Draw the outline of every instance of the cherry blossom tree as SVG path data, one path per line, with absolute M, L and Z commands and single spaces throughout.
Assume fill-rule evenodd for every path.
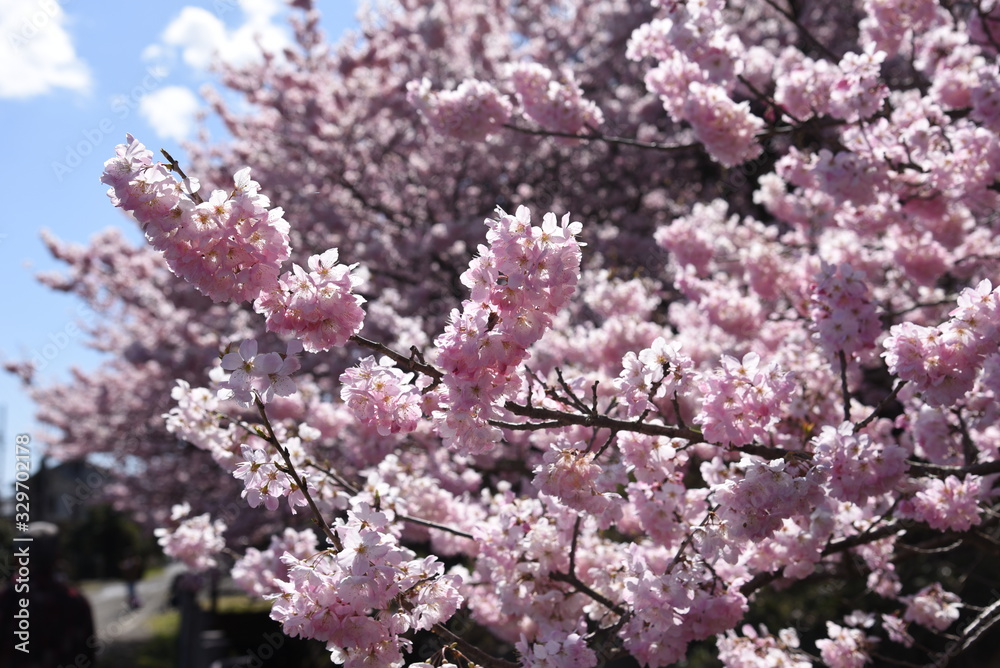
M 101 176 L 112 201 L 143 229 L 149 246 L 136 249 L 111 232 L 84 249 L 48 240 L 70 272 L 42 279 L 107 315 L 90 333 L 112 361 L 68 384 L 33 390 L 63 457 L 103 452 L 122 462 L 112 499 L 144 510 L 167 553 L 203 569 L 236 555 L 233 576 L 249 593 L 267 598 L 286 633 L 325 642 L 333 661 L 350 666 L 597 666 L 616 660 L 661 667 L 709 652 L 726 666 L 983 665 L 1000 613 L 996 479 L 1000 469 L 1000 307 L 997 178 L 1000 167 L 1000 10 L 991 2 L 861 0 L 838 4 L 776 1 L 384 1 L 366 10 L 360 33 L 329 45 L 308 2 L 294 20 L 297 48 L 266 56 L 263 67 L 224 70 L 222 84 L 253 110 L 210 97 L 233 137 L 191 145 L 183 164 L 127 135 Z M 11 368 L 32 383 L 29 363 Z

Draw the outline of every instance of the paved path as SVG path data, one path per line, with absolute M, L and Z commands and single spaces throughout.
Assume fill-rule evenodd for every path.
M 87 596 L 91 604 L 98 641 L 98 666 L 111 668 L 111 664 L 100 660 L 110 658 L 109 654 L 120 654 L 113 649 L 146 641 L 151 637 L 148 621 L 168 608 L 170 585 L 175 575 L 185 569 L 182 564 L 171 564 L 157 574 L 138 583 L 137 590 L 142 606 L 132 611 L 127 604 L 127 587 L 123 581 L 109 582 L 98 589 L 89 591 Z

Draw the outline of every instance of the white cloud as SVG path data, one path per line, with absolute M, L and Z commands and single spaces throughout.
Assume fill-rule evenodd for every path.
M 140 113 L 160 137 L 180 141 L 187 139 L 192 135 L 197 125 L 196 121 L 201 105 L 198 97 L 188 88 L 180 86 L 167 86 L 144 95 L 139 104 Z
M 76 54 L 71 38 L 65 28 L 66 16 L 56 0 L 0 0 L 0 94 L 0 98 L 28 98 L 45 94 L 59 87 L 80 92 L 88 91 L 92 82 L 90 72 L 84 61 Z
M 178 52 L 185 63 L 196 69 L 205 70 L 218 59 L 230 65 L 242 65 L 261 61 L 261 48 L 277 53 L 291 42 L 282 17 L 285 3 L 274 0 L 239 0 L 242 23 L 232 29 L 222 20 L 236 8 L 236 3 L 216 2 L 214 6 L 215 12 L 200 7 L 186 6 L 168 25 L 162 34 L 160 43 L 148 46 L 143 56 L 152 59 L 163 60 Z

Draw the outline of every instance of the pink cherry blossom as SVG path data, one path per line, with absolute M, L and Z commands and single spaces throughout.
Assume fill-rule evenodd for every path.
M 108 191 L 113 204 L 131 212 L 142 227 L 153 247 L 162 252 L 172 271 L 192 284 L 215 301 L 252 301 L 262 292 L 276 289 L 280 265 L 291 255 L 288 240 L 289 227 L 280 208 L 269 209 L 269 199 L 257 193 L 260 186 L 249 178 L 250 168 L 239 169 L 234 178 L 235 188 L 230 192 L 215 190 L 207 201 L 191 200 L 162 163 L 152 163 L 152 153 L 130 135 L 127 144 L 116 148 L 117 157 L 107 162 L 102 180 L 113 187 Z
M 263 293 L 255 302 L 255 309 L 266 317 L 268 331 L 300 339 L 307 352 L 320 352 L 335 346 L 343 346 L 351 336 L 357 334 L 361 329 L 364 313 L 360 306 L 365 300 L 351 291 L 364 280 L 354 272 L 355 265 L 346 266 L 338 264 L 338 250 L 330 249 L 319 255 L 312 255 L 308 261 L 308 272 L 296 263 L 293 270 L 282 275 L 274 289 Z
M 925 480 L 910 502 L 911 513 L 915 518 L 925 522 L 936 530 L 966 531 L 982 522 L 979 504 L 982 479 L 977 476 L 967 475 L 962 479 L 952 475 L 944 479 L 934 478 Z
M 357 366 L 347 370 L 340 378 L 342 384 L 341 397 L 363 423 L 375 426 L 380 434 L 385 435 L 402 431 L 406 432 L 414 430 L 421 415 L 420 404 L 420 391 L 416 385 L 412 384 L 413 374 L 405 374 L 394 366 L 392 360 L 383 356 L 377 364 L 373 355 L 362 360 Z
M 560 133 L 575 134 L 600 126 L 603 122 L 603 114 L 593 102 L 584 99 L 583 92 L 574 79 L 571 70 L 565 70 L 562 81 L 547 68 L 537 63 L 523 63 L 510 66 L 508 75 L 525 114 L 545 129 Z
M 226 523 L 219 519 L 212 520 L 208 513 L 183 519 L 173 529 L 160 527 L 156 529 L 155 534 L 161 547 L 166 555 L 184 562 L 193 571 L 202 571 L 215 567 L 218 562 L 216 557 L 225 546 L 225 541 L 222 536 L 226 530 Z M 175 521 L 182 518 L 174 517 Z M 186 509 L 183 513 L 188 514 Z
M 408 101 L 418 109 L 437 132 L 467 141 L 479 141 L 500 130 L 509 119 L 513 108 L 509 100 L 487 82 L 472 80 L 464 80 L 455 91 L 432 92 L 430 80 L 425 77 L 419 81 L 412 81 L 407 84 Z
M 842 423 L 839 427 L 825 426 L 814 442 L 814 463 L 824 469 L 828 478 L 827 484 L 835 498 L 860 503 L 871 496 L 888 492 L 899 482 L 907 468 L 906 460 L 907 452 L 897 444 L 880 442 L 864 433 L 856 434 L 851 423 Z
M 937 631 L 944 631 L 960 617 L 961 600 L 956 594 L 944 590 L 940 583 L 936 582 L 923 588 L 915 595 L 901 598 L 907 605 L 904 619 Z
M 704 403 L 701 411 L 695 418 L 695 422 L 701 425 L 707 441 L 725 444 L 731 443 L 738 444 L 751 442 L 755 439 L 767 440 L 767 431 L 777 423 L 779 407 L 790 395 L 793 386 L 790 377 L 774 363 L 762 368 L 760 364 L 760 356 L 756 353 L 747 353 L 741 361 L 728 356 L 722 357 L 722 366 L 702 377 L 698 387 L 704 396 Z

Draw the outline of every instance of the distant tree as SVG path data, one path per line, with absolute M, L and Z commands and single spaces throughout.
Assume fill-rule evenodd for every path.
M 642 665 L 666 666 L 708 646 L 726 666 L 977 665 L 972 646 L 1000 620 L 997 592 L 1000 352 L 997 215 L 1000 142 L 999 10 L 989 2 L 703 2 L 386 0 L 361 15 L 361 31 L 329 45 L 308 2 L 294 21 L 297 46 L 248 68 L 223 68 L 222 84 L 243 98 L 237 106 L 209 96 L 233 138 L 191 146 L 184 163 L 156 156 L 130 135 L 105 168 L 112 203 L 131 213 L 151 244 L 137 249 L 109 231 L 84 248 L 47 240 L 69 272 L 42 280 L 79 296 L 105 318 L 92 327 L 93 345 L 112 355 L 101 369 L 34 392 L 61 456 L 103 453 L 118 459 L 120 480 L 108 497 L 156 525 L 166 552 L 202 569 L 217 564 L 221 552 L 271 538 L 268 549 L 247 548 L 232 573 L 247 590 L 270 598 L 286 633 L 324 640 L 334 661 L 350 665 L 505 665 L 504 642 L 522 666 L 592 666 L 628 656 Z M 419 629 L 443 638 L 432 649 L 412 644 Z M 30 384 L 32 368 L 11 365 Z

